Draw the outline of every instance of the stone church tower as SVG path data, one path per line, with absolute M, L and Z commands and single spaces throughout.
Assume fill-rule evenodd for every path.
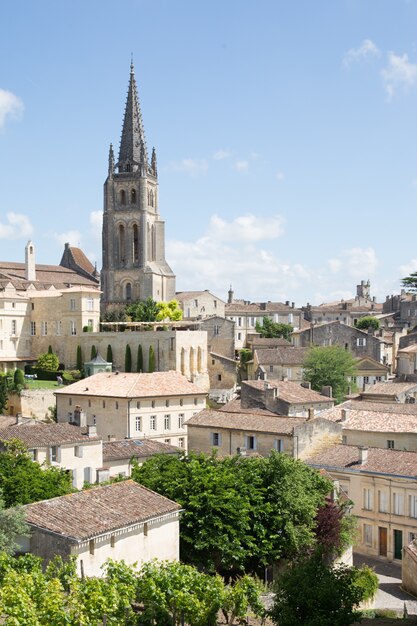
M 119 304 L 126 304 L 132 301 L 143 300 L 150 296 L 157 301 L 169 301 L 175 297 L 175 276 L 165 259 L 164 221 L 160 218 L 158 204 L 158 187 L 156 153 L 154 148 L 149 163 L 146 143 L 133 66 L 132 62 L 118 160 L 115 164 L 112 144 L 109 153 L 108 175 L 104 187 L 104 207 L 102 241 L 102 270 L 101 275 L 102 309 L 105 310 Z

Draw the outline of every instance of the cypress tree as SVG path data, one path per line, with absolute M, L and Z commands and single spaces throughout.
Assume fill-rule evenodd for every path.
M 112 363 L 113 363 L 113 359 L 112 348 L 110 344 L 108 344 L 107 349 L 107 354 L 106 358 L 107 362 Z
M 132 368 L 132 360 L 131 349 L 129 344 L 126 345 L 125 358 L 125 372 L 131 372 Z
M 80 371 L 82 370 L 83 365 L 82 350 L 80 345 L 77 346 L 76 363 L 76 369 Z
M 21 385 L 22 386 L 23 386 L 25 381 L 24 379 L 24 375 L 23 370 L 22 370 L 18 368 L 18 369 L 15 370 L 14 375 L 14 382 L 15 386 Z
M 53 350 L 51 345 L 49 345 L 48 348 L 48 354 L 53 354 Z
M 6 377 L 4 376 L 0 376 L 0 413 L 3 413 L 4 411 L 7 407 L 8 400 L 7 385 Z
M 137 360 L 137 372 L 141 373 L 142 371 L 143 373 L 143 353 L 141 344 L 138 345 Z
M 148 371 L 151 373 L 155 371 L 155 354 L 153 346 L 151 345 L 149 349 L 149 367 Z
M 92 345 L 91 350 L 91 360 L 93 360 L 97 355 L 97 351 L 95 345 Z

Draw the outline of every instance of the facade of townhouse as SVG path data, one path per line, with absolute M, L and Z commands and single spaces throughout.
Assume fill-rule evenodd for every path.
M 291 324 L 295 330 L 301 327 L 303 315 L 301 309 L 295 308 L 295 304 L 288 301 L 284 303 L 278 302 L 266 302 L 252 303 L 248 301 L 235 300 L 231 301 L 229 296 L 229 300 L 226 305 L 225 312 L 226 317 L 235 322 L 235 346 L 237 351 L 247 346 L 248 336 L 256 332 L 256 323 L 262 324 L 264 317 L 268 317 L 274 322 L 287 324 Z
M 179 303 L 182 311 L 184 319 L 202 319 L 213 316 L 225 317 L 225 302 L 213 294 L 208 290 L 202 291 L 189 291 L 177 292 L 175 296 Z
M 334 399 L 315 391 L 310 388 L 308 383 L 302 384 L 290 381 L 258 381 L 242 381 L 241 388 L 241 406 L 246 409 L 261 408 L 268 410 L 276 414 L 295 417 L 312 417 L 334 406 Z
M 133 464 L 141 465 L 148 460 L 154 455 L 159 454 L 173 455 L 177 456 L 183 451 L 179 448 L 171 445 L 167 443 L 163 443 L 149 439 L 122 439 L 103 442 L 103 464 L 109 472 L 109 477 L 130 477 Z
M 106 440 L 110 438 L 121 439 L 138 439 L 147 438 L 187 449 L 187 434 L 185 422 L 188 418 L 205 408 L 207 394 L 181 374 L 174 371 L 137 374 L 131 373 L 99 373 L 56 391 L 57 415 L 58 422 L 79 422 L 96 425 L 99 436 Z
M 355 375 L 351 377 L 351 382 L 355 385 L 358 390 L 365 390 L 366 386 L 375 384 L 379 382 L 383 382 L 388 379 L 389 371 L 389 367 L 369 357 L 363 357 L 356 360 L 355 371 Z
M 397 376 L 409 380 L 413 378 L 417 380 L 417 342 L 416 344 L 412 344 L 399 350 L 397 354 Z
M 318 469 L 325 469 L 334 479 L 338 480 L 342 489 L 353 502 L 353 515 L 357 516 L 359 527 L 359 538 L 355 550 L 360 553 L 389 560 L 400 560 L 406 546 L 417 537 L 417 453 L 397 450 L 350 445 L 335 445 L 307 458 L 306 463 Z
M 83 428 L 68 424 L 45 423 L 34 420 L 25 420 L 23 421 L 0 429 L 0 441 L 5 442 L 18 439 L 26 446 L 31 457 L 41 465 L 48 467 L 56 466 L 71 472 L 73 485 L 76 489 L 81 489 L 85 482 L 94 483 L 108 480 L 109 476 L 108 471 L 103 470 L 103 456 L 102 439 L 97 436 L 96 428 L 92 426 Z
M 142 564 L 153 559 L 170 560 L 174 561 L 179 559 L 179 519 L 180 505 L 129 480 L 97 487 L 25 506 L 26 520 L 31 531 L 30 537 L 20 539 L 20 552 L 29 552 L 44 559 L 46 563 L 58 555 L 65 559 L 73 555 L 76 557 L 78 575 L 98 577 L 103 576 L 102 567 L 108 559 L 123 560 L 129 565 Z
M 303 364 L 309 351 L 309 347 L 297 347 L 289 345 L 272 348 L 265 348 L 255 349 L 253 353 L 253 358 L 247 363 L 248 380 L 255 380 L 259 379 L 275 381 L 280 380 L 290 380 L 296 382 L 302 382 L 303 378 Z

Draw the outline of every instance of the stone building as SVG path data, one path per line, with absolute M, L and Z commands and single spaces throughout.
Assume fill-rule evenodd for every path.
M 241 390 L 241 404 L 242 408 L 250 409 L 255 407 L 264 408 L 277 414 L 295 417 L 312 417 L 317 414 L 334 406 L 334 400 L 306 386 L 290 381 L 267 381 L 257 380 L 255 381 L 242 381 Z
M 31 504 L 25 506 L 26 520 L 31 531 L 30 537 L 21 539 L 21 552 L 29 552 L 44 559 L 47 563 L 59 554 L 64 560 L 75 555 L 78 574 L 93 577 L 103 576 L 103 566 L 108 559 L 119 561 L 124 560 L 127 564 L 140 566 L 145 562 L 154 559 L 175 561 L 179 559 L 179 521 L 180 505 L 130 480 L 73 493 Z
M 183 312 L 183 317 L 185 318 L 200 319 L 211 316 L 225 317 L 225 302 L 207 290 L 203 291 L 191 291 L 177 292 L 176 297 Z
M 154 148 L 149 162 L 146 142 L 133 67 L 132 63 L 118 159 L 116 164 L 112 145 L 109 152 L 108 175 L 104 185 L 104 201 L 101 284 L 102 292 L 102 309 L 106 310 L 115 305 L 123 304 L 152 297 L 155 301 L 168 301 L 175 298 L 175 276 L 165 259 L 165 246 L 164 223 L 159 214 L 159 201 L 156 153 Z
M 266 380 L 290 380 L 300 382 L 303 380 L 303 365 L 309 351 L 309 347 L 297 347 L 290 345 L 282 345 L 275 348 L 263 348 L 255 349 L 253 353 L 253 358 L 247 363 L 248 379 L 253 380 L 259 379 Z

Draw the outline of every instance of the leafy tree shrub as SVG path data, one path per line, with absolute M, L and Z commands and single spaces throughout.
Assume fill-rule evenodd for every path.
M 23 370 L 17 368 L 14 373 L 14 384 L 15 388 L 19 387 L 23 387 L 25 382 Z
M 162 321 L 167 320 L 174 321 L 178 321 L 182 319 L 182 311 L 180 308 L 179 302 L 176 300 L 172 300 L 168 302 L 158 302 L 157 305 L 159 310 L 156 316 L 157 321 Z
M 59 359 L 57 355 L 48 353 L 44 353 L 39 355 L 37 359 L 37 364 L 38 368 L 48 371 L 52 371 L 57 372 L 59 365 Z
M 49 345 L 48 348 L 48 354 L 52 354 L 54 353 L 51 345 Z
M 29 528 L 25 521 L 25 515 L 23 507 L 17 507 L 5 508 L 5 503 L 2 495 L 0 491 L 0 553 L 13 554 L 18 547 L 17 538 L 20 536 L 30 536 Z
M 319 556 L 315 555 L 305 560 L 295 563 L 279 578 L 273 607 L 270 613 L 273 622 L 281 626 L 346 626 L 353 623 L 359 619 L 361 614 L 356 608 L 370 591 L 372 579 L 372 590 L 376 575 L 370 571 L 363 574 L 357 568 L 342 566 L 333 567 L 325 565 Z M 363 584 L 365 580 L 366 592 Z M 378 583 L 376 578 L 376 588 Z
M 264 316 L 261 324 L 257 321 L 255 327 L 257 333 L 260 333 L 261 337 L 270 338 L 283 338 L 289 341 L 292 333 L 294 329 L 292 325 L 288 324 L 273 322 L 268 316 Z
M 317 346 L 310 349 L 303 364 L 304 374 L 304 379 L 310 382 L 313 389 L 317 391 L 321 391 L 322 387 L 328 385 L 332 387 L 333 395 L 337 401 L 341 401 L 348 391 L 348 377 L 355 375 L 356 362 L 351 353 L 340 346 L 335 346 L 319 347 Z
M 157 302 L 150 297 L 148 297 L 145 301 L 137 302 L 131 304 L 126 307 L 126 313 L 129 318 L 133 321 L 142 322 L 152 322 L 157 321 L 157 317 L 159 312 L 159 307 Z
M 140 344 L 138 345 L 137 360 L 137 372 L 141 373 L 142 371 L 143 373 L 143 356 L 142 345 Z
M 408 276 L 403 278 L 401 282 L 403 287 L 412 292 L 416 292 L 417 290 L 417 272 L 413 272 Z
M 1 375 L 0 378 L 0 413 L 3 413 L 6 409 L 8 404 L 8 400 L 7 385 L 6 377 Z
M 148 371 L 151 373 L 155 371 L 155 354 L 153 346 L 151 345 L 149 349 L 149 364 Z
M 132 360 L 131 349 L 129 344 L 126 345 L 125 354 L 125 372 L 131 372 L 132 368 Z
M 378 330 L 380 327 L 380 323 L 379 319 L 373 316 L 365 316 L 359 319 L 358 319 L 356 323 L 355 324 L 356 328 L 360 329 L 361 330 L 368 330 L 370 327 L 374 330 Z
M 113 359 L 112 346 L 109 344 L 108 343 L 107 349 L 107 353 L 106 358 L 107 362 L 112 363 L 113 363 Z
M 357 521 L 355 517 L 350 514 L 350 508 L 353 503 L 349 500 L 343 503 L 328 501 L 318 509 L 317 518 L 317 523 L 315 531 L 317 538 L 318 546 L 325 558 L 327 557 L 330 562 L 337 556 L 341 556 L 346 549 L 354 542 L 357 532 Z

